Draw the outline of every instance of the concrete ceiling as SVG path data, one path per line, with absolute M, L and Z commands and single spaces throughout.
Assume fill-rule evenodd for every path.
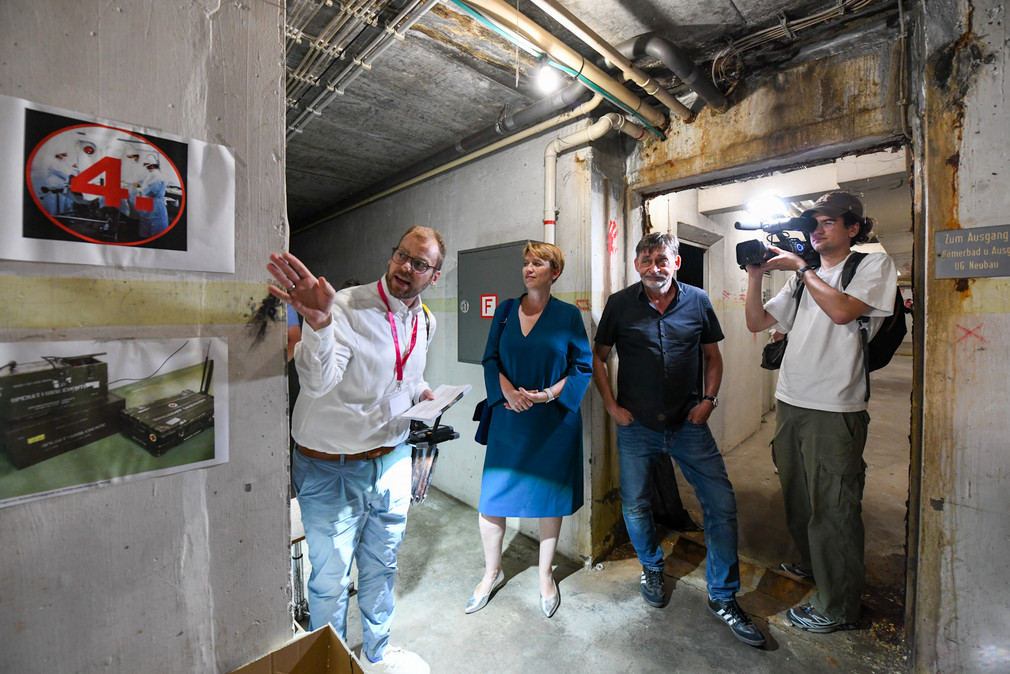
M 537 61 L 464 11 L 455 0 L 439 0 L 410 27 L 365 69 L 356 68 L 354 61 L 413 0 L 303 0 L 288 0 L 287 31 L 288 102 L 287 191 L 289 220 L 295 232 L 320 224 L 330 216 L 410 174 L 410 167 L 455 145 L 459 140 L 541 100 L 530 78 Z M 742 66 L 715 83 L 724 92 L 742 72 L 744 77 L 793 58 L 801 47 L 853 29 L 853 24 L 893 8 L 888 0 L 844 0 L 848 11 L 839 16 L 839 1 L 765 0 L 559 0 L 565 8 L 612 45 L 651 31 L 681 49 L 709 76 L 713 57 L 731 42 L 742 44 L 761 31 L 799 25 L 795 22 L 817 14 L 819 19 L 783 38 L 775 39 L 741 53 Z M 518 0 L 519 11 L 592 62 L 600 62 L 598 55 L 528 0 Z M 635 63 L 688 106 L 702 105 L 674 74 L 660 62 L 647 57 Z M 351 70 L 354 79 L 331 94 L 325 86 Z M 669 111 L 630 83 L 632 91 L 660 110 Z M 597 113 L 616 110 L 606 102 Z M 319 99 L 333 98 L 323 107 Z M 505 0 L 511 8 L 517 0 Z

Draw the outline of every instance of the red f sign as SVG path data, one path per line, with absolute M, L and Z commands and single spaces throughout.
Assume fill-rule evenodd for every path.
M 480 295 L 481 317 L 483 318 L 493 318 L 497 303 L 497 295 Z

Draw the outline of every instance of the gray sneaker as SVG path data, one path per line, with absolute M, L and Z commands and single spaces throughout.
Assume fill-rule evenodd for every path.
M 790 563 L 784 563 L 780 564 L 780 568 L 784 571 L 790 574 L 805 580 L 815 580 L 811 570 L 800 562 L 792 562 Z
M 654 607 L 660 608 L 664 605 L 665 597 L 665 583 L 662 571 L 652 570 L 643 566 L 641 577 L 641 592 L 644 599 L 648 604 Z
M 787 617 L 794 626 L 803 630 L 815 633 L 829 633 L 844 630 L 853 630 L 858 628 L 858 622 L 842 623 L 820 613 L 811 604 L 807 603 L 797 607 L 787 610 Z

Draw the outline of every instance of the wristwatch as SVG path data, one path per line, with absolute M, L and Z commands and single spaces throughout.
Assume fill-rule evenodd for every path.
M 811 270 L 816 270 L 817 267 L 813 265 L 805 265 L 796 272 L 798 278 L 802 279 L 805 272 Z
M 706 395 L 701 399 L 711 401 L 713 405 L 713 407 L 718 407 L 718 399 L 716 396 Z

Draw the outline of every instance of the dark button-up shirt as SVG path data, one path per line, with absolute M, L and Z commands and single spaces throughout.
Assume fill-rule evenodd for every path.
M 619 359 L 617 403 L 631 412 L 635 419 L 648 428 L 658 432 L 679 427 L 686 418 L 689 410 L 701 400 L 700 385 L 701 345 L 721 341 L 724 336 L 708 295 L 701 289 L 677 282 L 678 294 L 662 315 L 651 303 L 645 293 L 642 283 L 638 282 L 612 295 L 605 306 L 595 338 L 597 344 L 616 347 Z

